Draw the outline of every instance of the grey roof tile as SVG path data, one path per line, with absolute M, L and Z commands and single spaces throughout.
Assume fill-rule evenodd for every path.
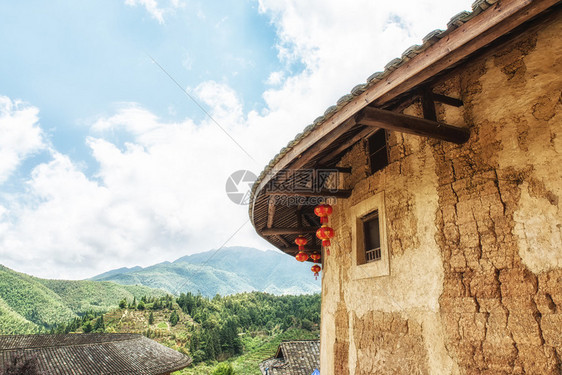
M 477 14 L 486 9 L 490 6 L 486 1 L 487 0 L 477 0 L 472 4 L 472 8 L 473 12 Z
M 470 18 L 472 14 L 471 12 L 463 11 L 453 16 L 447 24 L 448 29 L 451 29 L 456 28 L 461 26 Z
M 402 58 L 405 59 L 407 58 L 410 59 L 419 54 L 422 49 L 423 48 L 419 45 L 413 45 L 409 47 L 402 53 Z
M 142 375 L 161 375 L 187 367 L 191 362 L 190 358 L 176 351 L 138 334 L 105 334 L 94 333 L 90 334 L 40 335 L 28 335 L 0 336 L 0 373 L 3 373 L 8 365 L 15 356 L 21 356 L 25 359 L 35 358 L 40 370 L 48 374 L 79 374 L 100 375 L 105 374 Z
M 340 107 L 346 104 L 353 99 L 353 95 L 349 94 L 347 94 L 343 96 L 337 101 L 337 106 Z
M 352 88 L 351 93 L 353 96 L 357 96 L 364 92 L 365 92 L 366 88 L 367 88 L 367 84 L 359 84 Z
M 280 344 L 276 355 L 261 362 L 259 366 L 263 374 L 271 375 L 310 375 L 315 369 L 319 369 L 320 363 L 320 340 L 301 340 L 299 341 L 284 341 Z
M 384 66 L 385 71 L 393 71 L 397 69 L 402 63 L 403 62 L 401 58 L 395 58 L 392 60 Z
M 444 32 L 443 30 L 437 29 L 430 32 L 424 37 L 423 36 L 422 40 L 424 44 L 428 43 L 433 44 L 439 40 Z
M 384 72 L 376 72 L 372 74 L 367 78 L 367 82 L 370 83 L 375 82 L 379 80 L 384 76 Z
M 324 113 L 325 118 L 326 117 L 330 117 L 331 115 L 337 111 L 337 106 L 335 105 L 331 105 L 333 106 L 328 107 Z

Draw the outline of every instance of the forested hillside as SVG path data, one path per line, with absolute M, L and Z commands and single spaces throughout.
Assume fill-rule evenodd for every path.
M 53 280 L 42 279 L 16 272 L 0 264 L 0 334 L 29 333 L 41 332 L 52 327 L 57 323 L 63 322 L 73 319 L 90 311 L 99 312 L 104 312 L 116 307 L 119 300 L 125 298 L 131 299 L 145 295 L 161 296 L 166 294 L 162 291 L 156 290 L 142 286 L 124 286 L 108 282 Z
M 222 297 L 216 296 L 211 299 L 200 295 L 183 294 L 177 299 L 170 295 L 158 298 L 150 297 L 119 301 L 120 308 L 101 315 L 91 313 L 55 327 L 51 332 L 126 332 L 141 333 L 159 342 L 191 356 L 195 365 L 183 371 L 184 374 L 209 374 L 219 362 L 228 362 L 240 374 L 259 374 L 258 363 L 273 354 L 282 339 L 312 339 L 318 337 L 318 328 L 320 321 L 320 295 L 280 296 L 257 292 L 253 292 Z

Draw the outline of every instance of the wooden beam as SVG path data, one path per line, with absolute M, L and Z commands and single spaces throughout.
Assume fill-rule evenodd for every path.
M 321 251 L 321 247 L 319 246 L 311 246 L 307 245 L 305 248 L 305 253 L 310 254 L 315 251 L 320 253 Z M 281 249 L 281 250 L 286 253 L 295 254 L 299 252 L 299 251 L 297 246 L 290 246 L 286 247 Z
M 273 236 L 277 239 L 281 242 L 282 242 L 285 247 L 291 247 L 291 244 L 280 235 L 275 235 L 277 236 Z
M 338 147 L 328 154 L 321 159 L 320 164 L 326 164 L 338 156 L 343 152 L 364 138 L 367 138 L 370 134 L 374 133 L 377 129 L 373 129 L 372 127 L 367 127 L 363 130 L 362 130 L 357 134 L 346 142 L 341 143 Z
M 352 172 L 352 168 L 350 167 L 333 167 L 329 168 L 323 168 L 326 169 L 327 170 L 332 169 L 336 170 L 338 173 L 342 173 L 351 174 Z M 322 168 L 318 168 L 321 169 L 323 169 Z
M 299 169 L 307 164 L 320 152 L 338 140 L 338 138 L 353 128 L 356 124 L 355 119 L 352 117 L 343 122 L 338 128 L 331 131 L 320 131 L 322 138 L 317 142 L 313 142 L 309 147 L 305 149 L 303 153 L 294 155 L 295 159 L 290 166 L 291 169 Z M 293 154 L 293 151 L 289 152 Z M 329 134 L 329 136 L 325 136 Z
M 452 126 L 434 121 L 371 107 L 366 107 L 360 112 L 356 118 L 357 122 L 363 125 L 375 127 L 384 129 L 434 138 L 459 144 L 466 142 L 470 136 L 469 129 Z
M 266 236 L 279 235 L 287 235 L 291 234 L 292 235 L 309 234 L 316 233 L 319 227 L 288 227 L 286 228 L 280 227 L 276 228 L 266 228 L 262 229 L 261 234 Z
M 437 116 L 435 107 L 434 96 L 430 88 L 426 88 L 422 90 L 421 100 L 422 98 L 422 109 L 424 118 L 433 121 L 437 121 Z
M 268 203 L 268 212 L 267 223 L 267 227 L 270 228 L 273 226 L 274 220 L 275 210 L 276 208 L 275 203 L 275 199 L 270 199 Z
M 433 99 L 438 102 L 452 106 L 459 107 L 463 106 L 463 101 L 459 99 L 450 97 L 445 95 L 433 93 Z
M 289 196 L 312 197 L 325 197 L 344 198 L 348 198 L 351 194 L 351 190 L 338 190 L 334 191 L 326 190 L 322 190 L 320 191 L 270 191 L 266 192 L 266 195 L 271 196 Z
M 303 227 L 302 218 L 302 205 L 300 205 L 296 208 L 295 213 L 297 221 L 297 226 L 298 228 L 302 228 Z

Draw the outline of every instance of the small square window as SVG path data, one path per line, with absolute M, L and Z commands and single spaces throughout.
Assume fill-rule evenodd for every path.
M 380 170 L 384 169 L 388 164 L 387 131 L 382 129 L 376 132 L 367 139 L 368 152 L 369 158 L 370 169 L 372 174 Z
M 352 274 L 354 279 L 362 279 L 390 275 L 390 268 L 388 244 L 386 237 L 386 232 L 384 198 L 384 193 L 380 192 L 360 202 L 351 208 L 352 230 L 352 266 L 353 270 Z

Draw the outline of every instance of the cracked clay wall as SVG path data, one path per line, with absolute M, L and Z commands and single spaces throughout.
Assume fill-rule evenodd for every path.
M 562 219 L 560 200 L 562 192 L 562 16 L 559 10 L 495 50 L 464 63 L 437 83 L 434 92 L 461 98 L 465 104 L 459 108 L 437 104 L 439 121 L 471 128 L 471 138 L 466 144 L 458 145 L 392 132 L 389 136 L 390 165 L 371 176 L 368 172 L 365 144 L 357 144 L 341 161 L 339 166 L 352 166 L 352 174 L 344 176 L 344 187 L 354 189 L 351 198 L 337 201 L 330 223 L 336 231 L 330 256 L 325 257 L 322 286 L 321 374 L 560 374 L 562 370 Z M 352 228 L 351 207 L 380 192 L 384 192 L 387 234 L 390 260 L 390 276 L 355 278 L 351 252 Z M 420 115 L 419 104 L 413 104 L 404 113 Z

